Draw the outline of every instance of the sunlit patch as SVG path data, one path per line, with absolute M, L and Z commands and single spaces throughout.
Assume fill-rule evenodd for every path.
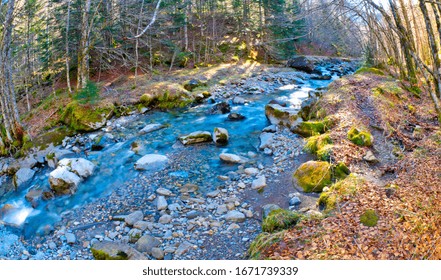
M 290 85 L 281 86 L 279 89 L 280 90 L 284 90 L 282 91 L 287 90 L 293 90 L 297 88 L 297 85 L 290 84 Z

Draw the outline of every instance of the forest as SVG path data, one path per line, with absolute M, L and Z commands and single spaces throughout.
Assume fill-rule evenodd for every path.
M 0 0 L 0 236 L 0 259 L 405 259 L 441 259 L 440 207 L 436 202 L 441 194 L 441 2 L 423 0 Z M 238 249 L 216 252 L 216 246 L 228 247 L 234 241 Z

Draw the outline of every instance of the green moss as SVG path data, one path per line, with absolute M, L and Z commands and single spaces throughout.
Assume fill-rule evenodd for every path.
M 301 165 L 296 171 L 293 176 L 296 180 L 298 185 L 303 188 L 303 192 L 321 192 L 324 187 L 331 184 L 331 166 L 328 162 L 320 161 L 310 161 Z
M 33 145 L 42 149 L 44 149 L 48 147 L 51 143 L 55 146 L 61 144 L 63 139 L 67 136 L 71 136 L 75 134 L 75 131 L 74 131 L 67 127 L 63 126 L 56 128 L 41 135 L 37 137 L 33 140 Z
M 270 233 L 264 232 L 258 235 L 255 239 L 250 245 L 249 249 L 248 250 L 248 255 L 250 259 L 260 259 L 261 255 L 261 253 L 275 243 L 281 240 L 283 237 L 286 231 L 280 231 L 272 234 Z
M 320 121 L 309 121 L 300 123 L 294 130 L 294 132 L 302 136 L 307 137 L 313 136 L 324 133 L 331 127 L 333 123 L 329 118 L 326 118 Z
M 97 260 L 128 260 L 128 255 L 123 252 L 118 252 L 116 257 L 112 257 L 107 253 L 101 250 L 98 250 L 93 248 L 91 249 L 93 257 Z
M 378 215 L 375 210 L 371 209 L 367 209 L 360 217 L 360 222 L 364 225 L 369 227 L 373 227 L 376 226 L 379 219 Z
M 333 169 L 334 177 L 335 180 L 339 180 L 344 179 L 351 173 L 349 169 L 343 162 L 340 162 L 336 165 L 335 165 Z
M 141 96 L 140 101 L 141 104 L 147 107 L 151 105 L 154 102 L 155 98 L 154 96 L 147 94 L 145 94 Z
M 319 207 L 328 212 L 334 210 L 338 204 L 344 197 L 354 195 L 361 187 L 364 181 L 364 180 L 352 174 L 351 174 L 343 180 L 337 182 L 330 186 L 328 191 L 321 193 L 318 203 Z
M 372 136 L 369 132 L 365 131 L 361 131 L 354 127 L 348 131 L 348 139 L 355 144 L 359 146 L 371 146 L 373 141 L 373 137 Z
M 338 197 L 336 193 L 333 193 L 332 191 L 328 191 L 326 192 L 322 192 L 317 203 L 318 203 L 319 207 L 327 212 L 328 212 L 335 209 L 337 205 L 338 201 Z
M 263 220 L 262 225 L 262 231 L 272 233 L 276 231 L 284 230 L 291 226 L 296 224 L 300 220 L 302 216 L 295 212 L 283 209 L 275 209 L 270 212 L 267 217 Z
M 306 141 L 305 148 L 304 146 L 305 151 L 310 152 L 310 153 L 315 155 L 321 160 L 326 161 L 330 160 L 330 156 L 332 152 L 333 145 L 331 145 L 332 143 L 329 133 L 325 133 L 327 134 L 313 136 L 308 138 Z
M 60 120 L 71 128 L 76 131 L 92 131 L 96 130 L 95 123 L 101 123 L 108 119 L 113 114 L 114 110 L 114 105 L 109 103 L 99 105 L 81 104 L 75 101 L 73 101 L 67 105 L 65 110 Z
M 385 75 L 383 71 L 377 68 L 369 67 L 361 67 L 354 73 L 357 74 L 362 74 L 369 73 L 377 75 L 383 76 Z

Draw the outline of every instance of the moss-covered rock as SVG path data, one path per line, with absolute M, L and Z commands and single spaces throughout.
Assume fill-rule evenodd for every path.
M 373 227 L 377 225 L 379 219 L 378 215 L 375 210 L 371 209 L 367 209 L 360 217 L 360 222 L 364 225 L 369 227 Z
M 295 212 L 283 209 L 277 209 L 271 211 L 267 217 L 263 220 L 262 225 L 262 231 L 271 233 L 277 231 L 286 229 L 291 226 L 296 224 L 301 218 L 300 214 Z
M 371 146 L 373 142 L 373 136 L 367 131 L 360 130 L 354 127 L 352 127 L 348 132 L 348 139 L 355 144 L 359 146 Z
M 144 260 L 147 258 L 143 254 L 126 244 L 119 243 L 108 241 L 98 242 L 94 243 L 91 249 L 92 255 L 97 260 Z
M 312 154 L 316 155 L 318 159 L 325 161 L 329 160 L 332 152 L 333 144 L 332 146 L 332 141 L 329 134 L 327 132 L 326 134 L 318 135 L 310 137 L 306 140 L 306 143 L 304 149 Z
M 324 210 L 328 212 L 334 210 L 339 202 L 345 197 L 353 195 L 360 189 L 364 181 L 360 178 L 352 174 L 343 179 L 337 182 L 330 186 L 328 190 L 321 193 L 318 203 L 319 207 Z
M 184 145 L 188 145 L 206 142 L 211 142 L 213 139 L 211 133 L 207 131 L 197 131 L 186 135 L 180 136 L 179 139 Z
M 329 118 L 325 118 L 325 119 L 317 121 L 311 121 L 303 122 L 296 126 L 292 131 L 304 137 L 308 137 L 318 135 L 324 133 L 331 127 L 333 122 Z
M 293 176 L 297 184 L 302 188 L 304 192 L 322 192 L 323 188 L 331 184 L 332 174 L 331 166 L 328 162 L 320 161 L 308 161 L 300 166 L 296 171 Z
M 301 117 L 297 114 L 297 110 L 290 108 L 284 107 L 278 104 L 268 104 L 265 108 L 265 114 L 270 123 L 276 125 L 282 125 L 287 127 L 293 129 L 297 126 L 303 121 Z
M 115 108 L 113 104 L 109 103 L 87 104 L 81 104 L 77 101 L 73 101 L 67 105 L 65 110 L 62 116 L 61 121 L 67 125 L 71 128 L 76 131 L 93 131 L 97 130 L 101 128 L 105 125 L 107 120 L 112 116 Z

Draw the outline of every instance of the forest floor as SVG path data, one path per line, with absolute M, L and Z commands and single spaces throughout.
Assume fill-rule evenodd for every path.
M 441 259 L 441 253 L 441 164 L 441 133 L 431 101 L 427 94 L 422 93 L 420 99 L 413 93 L 405 90 L 406 86 L 389 76 L 378 75 L 373 73 L 364 73 L 345 77 L 334 82 L 318 104 L 335 119 L 335 124 L 329 131 L 334 146 L 331 157 L 332 161 L 345 163 L 359 180 L 354 183 L 355 192 L 339 193 L 338 189 L 331 187 L 336 203 L 334 209 L 325 210 L 323 219 L 305 219 L 290 229 L 267 235 L 268 241 L 258 257 L 262 259 Z M 359 147 L 348 140 L 347 134 L 349 129 L 354 126 L 370 130 L 374 140 L 372 147 Z M 359 219 L 367 210 L 373 210 L 379 219 L 375 226 L 364 226 Z M 363 158 L 369 150 L 374 154 L 378 162 L 369 162 Z

